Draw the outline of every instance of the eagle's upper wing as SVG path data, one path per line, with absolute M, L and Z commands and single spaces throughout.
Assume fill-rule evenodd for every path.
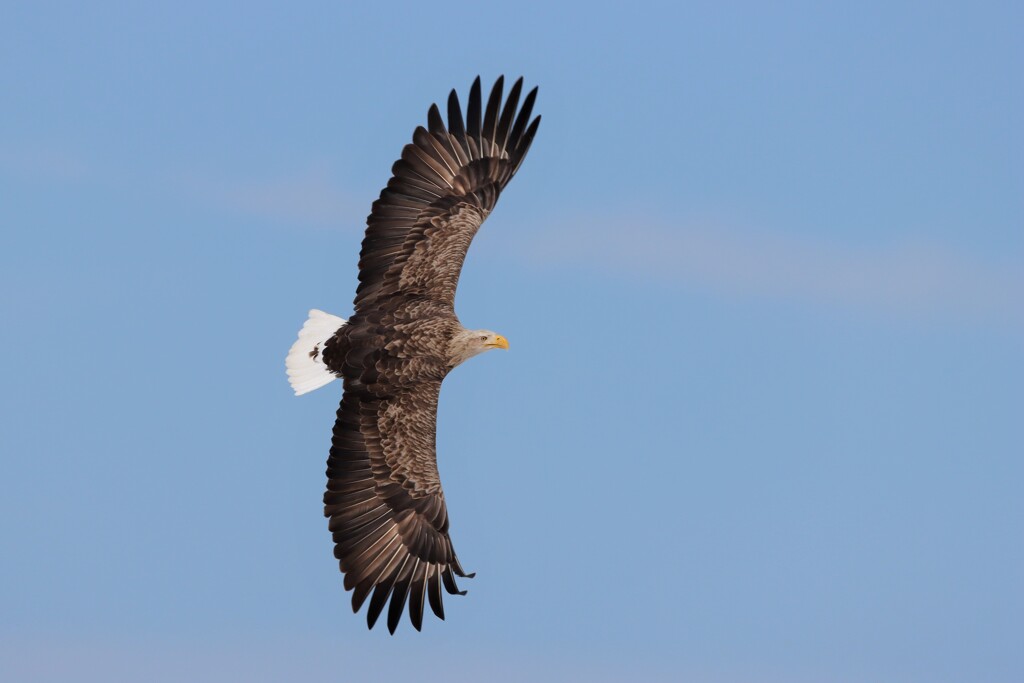
M 479 76 L 472 85 L 465 122 L 456 91 L 451 92 L 448 101 L 448 124 L 446 128 L 436 104 L 428 111 L 428 128 L 419 127 L 392 170 L 394 174 L 372 208 L 360 256 L 359 284 L 355 300 L 356 313 L 365 313 L 382 301 L 404 296 L 424 297 L 452 305 L 461 268 L 472 238 L 497 201 L 498 195 L 518 170 L 536 133 L 541 117 L 529 121 L 537 91 L 536 87 L 527 95 L 517 115 L 522 79 L 515 81 L 502 107 L 503 76 L 498 78 L 483 110 Z
M 327 470 L 328 486 L 324 501 L 346 590 L 354 589 L 352 608 L 356 612 L 373 591 L 366 618 L 371 629 L 391 596 L 387 624 L 393 634 L 408 598 L 411 621 L 420 630 L 426 601 L 439 618 L 444 618 L 441 587 L 454 594 L 459 592 L 453 575 L 466 576 L 455 554 L 448 533 L 448 516 L 436 464 L 435 443 L 436 409 L 441 384 L 440 380 L 405 386 L 383 398 L 371 394 L 357 383 L 348 383 L 337 416 Z

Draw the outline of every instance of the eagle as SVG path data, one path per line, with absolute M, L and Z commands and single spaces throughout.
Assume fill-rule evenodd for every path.
M 533 88 L 519 105 L 524 80 L 518 78 L 503 99 L 504 77 L 497 78 L 484 107 L 479 76 L 471 86 L 465 117 L 455 89 L 447 99 L 447 127 L 436 103 L 427 110 L 427 127 L 419 126 L 393 166 L 391 178 L 372 206 L 361 248 L 354 311 L 348 320 L 312 309 L 286 359 L 287 376 L 297 396 L 341 378 L 344 387 L 327 462 L 324 506 L 346 590 L 351 592 L 354 613 L 369 599 L 366 621 L 371 630 L 387 605 L 387 627 L 393 635 L 408 602 L 409 621 L 420 631 L 426 605 L 444 620 L 442 592 L 461 595 L 455 577 L 472 578 L 461 566 L 449 535 L 449 520 L 436 459 L 436 418 L 441 383 L 456 366 L 485 351 L 510 348 L 506 337 L 489 330 L 465 329 L 453 310 L 460 271 L 473 238 L 495 206 L 499 195 L 521 166 L 537 131 L 541 117 L 531 118 L 538 88 Z

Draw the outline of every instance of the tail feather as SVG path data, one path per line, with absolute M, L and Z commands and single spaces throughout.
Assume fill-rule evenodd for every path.
M 289 382 L 296 395 L 302 395 L 328 384 L 337 377 L 324 363 L 322 353 L 325 343 L 332 338 L 339 328 L 346 324 L 346 320 L 313 308 L 309 313 L 309 317 L 299 332 L 297 341 L 293 344 L 286 358 L 286 366 Z

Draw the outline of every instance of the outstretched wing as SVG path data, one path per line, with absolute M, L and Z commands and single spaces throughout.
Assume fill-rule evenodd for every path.
M 353 590 L 352 605 L 356 612 L 370 596 L 367 621 L 372 629 L 390 596 L 387 625 L 394 634 L 408 598 L 410 619 L 418 631 L 421 627 L 426 602 L 438 617 L 444 619 L 441 588 L 460 594 L 453 575 L 466 576 L 458 561 L 449 538 L 447 511 L 436 465 L 435 442 L 436 413 L 441 381 L 413 385 L 385 398 L 374 397 L 357 382 L 346 382 L 346 389 L 338 412 L 327 469 L 328 485 L 324 501 L 346 590 Z
M 540 121 L 539 116 L 529 122 L 538 89 L 530 90 L 517 114 L 523 79 L 515 81 L 502 107 L 503 77 L 498 78 L 483 109 L 479 76 L 472 85 L 465 119 L 455 90 L 449 94 L 447 129 L 436 104 L 428 110 L 428 128 L 419 127 L 392 170 L 393 175 L 371 210 L 360 256 L 359 284 L 355 301 L 356 313 L 364 313 L 383 300 L 403 296 L 427 298 L 453 306 L 456 287 L 465 256 L 474 235 L 497 202 L 498 196 L 519 168 L 531 144 Z

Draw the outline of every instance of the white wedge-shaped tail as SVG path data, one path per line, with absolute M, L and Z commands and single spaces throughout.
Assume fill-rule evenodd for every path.
M 328 369 L 324 362 L 322 353 L 326 342 L 333 337 L 339 328 L 346 324 L 346 320 L 313 308 L 309 313 L 309 317 L 299 332 L 297 341 L 293 344 L 286 358 L 286 368 L 289 382 L 296 395 L 301 395 L 322 387 L 338 377 Z

